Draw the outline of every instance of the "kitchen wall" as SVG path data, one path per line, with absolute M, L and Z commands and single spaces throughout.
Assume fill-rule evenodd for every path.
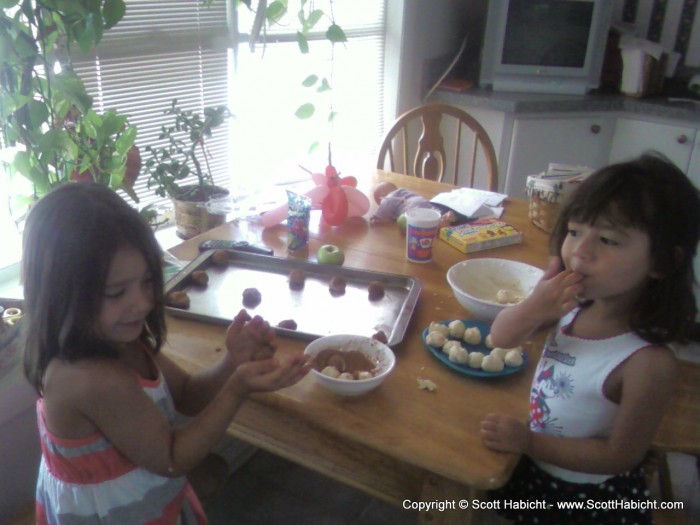
M 397 115 L 410 108 L 420 104 L 431 83 L 439 77 L 438 65 L 446 66 L 457 52 L 464 37 L 468 36 L 470 44 L 478 44 L 482 37 L 488 0 L 388 0 L 389 4 L 386 80 L 387 84 L 386 123 L 391 123 Z M 696 0 L 615 0 L 614 21 L 624 24 L 638 36 L 660 42 L 666 47 L 682 49 L 685 57 L 678 70 L 678 74 L 685 78 L 700 71 L 700 6 Z

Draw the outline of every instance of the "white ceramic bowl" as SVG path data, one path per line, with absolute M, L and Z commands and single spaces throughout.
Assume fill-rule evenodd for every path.
M 374 376 L 368 379 L 356 380 L 348 380 L 335 378 L 325 375 L 314 369 L 310 373 L 319 384 L 338 394 L 346 396 L 357 396 L 378 387 L 389 375 L 395 366 L 395 356 L 392 350 L 386 345 L 369 337 L 353 335 L 330 335 L 312 341 L 305 350 L 305 354 L 313 357 L 322 350 L 329 348 L 338 348 L 344 350 L 359 350 L 377 365 L 377 371 Z
M 515 303 L 502 303 L 498 301 L 499 290 L 506 290 L 515 297 L 526 298 L 543 275 L 543 270 L 521 262 L 495 258 L 481 258 L 465 260 L 452 266 L 447 273 L 447 280 L 451 287 L 454 295 L 460 304 L 480 319 L 493 320 L 500 311 Z

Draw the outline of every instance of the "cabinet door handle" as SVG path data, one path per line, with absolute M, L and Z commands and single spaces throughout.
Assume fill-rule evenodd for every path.
M 591 133 L 595 134 L 599 134 L 601 130 L 601 126 L 597 124 L 593 124 L 590 129 Z
M 683 134 L 677 137 L 677 143 L 682 144 L 684 144 L 688 142 L 688 138 L 687 135 Z

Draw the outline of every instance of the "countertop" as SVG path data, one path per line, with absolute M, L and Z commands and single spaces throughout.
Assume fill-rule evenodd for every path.
M 600 94 L 582 95 L 558 95 L 529 93 L 497 92 L 481 89 L 473 89 L 462 92 L 456 92 L 438 89 L 431 96 L 431 100 L 458 105 L 518 114 L 545 113 L 560 113 L 575 112 L 580 113 L 625 112 L 631 114 L 637 114 L 641 117 L 656 117 L 681 120 L 694 125 L 700 124 L 700 101 L 674 101 L 666 97 L 650 97 L 638 98 L 619 95 L 604 95 Z

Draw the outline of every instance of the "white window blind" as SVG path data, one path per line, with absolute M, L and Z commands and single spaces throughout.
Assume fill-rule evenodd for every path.
M 217 183 L 232 189 L 253 188 L 307 176 L 297 165 L 322 172 L 327 160 L 328 142 L 332 143 L 334 163 L 344 175 L 369 176 L 382 131 L 385 0 L 354 0 L 316 1 L 316 7 L 333 14 L 347 35 L 348 43 L 335 45 L 331 62 L 332 47 L 323 36 L 331 20 L 325 16 L 309 36 L 310 54 L 301 54 L 296 42 L 298 0 L 290 0 L 287 17 L 268 31 L 252 51 L 247 42 L 254 14 L 241 4 L 236 13 L 227 10 L 228 1 L 220 0 L 207 7 L 199 0 L 127 0 L 126 16 L 107 33 L 91 57 L 73 57 L 73 67 L 85 83 L 98 112 L 115 108 L 138 127 L 137 143 L 146 162 L 145 145 L 157 146 L 161 125 L 170 123 L 172 118 L 162 113 L 176 97 L 181 107 L 201 112 L 207 106 L 226 104 L 236 116 L 217 130 L 207 144 L 211 169 Z M 301 84 L 310 73 L 331 79 L 332 91 L 322 93 Z M 134 185 L 143 205 L 161 200 L 147 189 L 147 177 L 144 171 Z M 293 114 L 304 102 L 311 102 L 317 107 L 315 117 L 302 121 Z M 228 31 L 227 20 L 237 21 L 238 30 Z M 327 119 L 332 106 L 336 116 L 332 128 Z M 320 143 L 314 154 L 307 153 L 314 142 Z
M 142 0 L 128 0 L 126 14 L 116 26 L 106 32 L 102 41 L 92 56 L 73 59 L 73 67 L 83 80 L 94 99 L 95 110 L 99 112 L 113 108 L 129 117 L 129 123 L 138 127 L 137 145 L 140 149 L 143 162 L 147 160 L 146 145 L 158 146 L 164 143 L 158 139 L 162 124 L 171 125 L 173 117 L 162 112 L 177 98 L 179 107 L 201 113 L 205 107 L 228 104 L 229 58 L 226 1 L 214 2 L 211 7 L 203 6 L 201 0 L 154 1 Z M 215 129 L 212 137 L 207 142 L 210 167 L 215 180 L 220 185 L 229 186 L 229 124 Z M 144 171 L 134 185 L 142 205 L 157 201 L 157 197 L 147 189 L 147 177 Z

